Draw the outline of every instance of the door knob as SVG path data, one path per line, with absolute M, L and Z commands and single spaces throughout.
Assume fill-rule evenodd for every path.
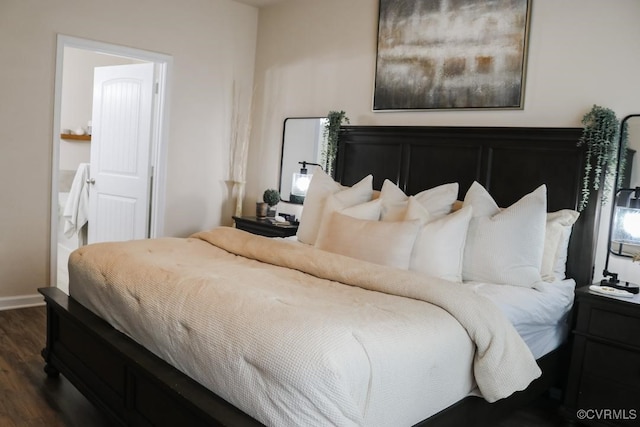
M 95 179 L 91 178 L 89 179 L 87 179 L 86 182 L 87 184 L 91 184 L 91 185 L 95 184 Z

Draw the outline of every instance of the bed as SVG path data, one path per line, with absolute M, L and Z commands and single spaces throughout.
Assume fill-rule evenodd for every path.
M 325 424 L 366 425 L 393 425 L 384 413 L 391 413 L 405 425 L 491 425 L 504 414 L 555 385 L 563 385 L 566 332 L 545 343 L 537 340 L 536 361 L 532 366 L 522 354 L 525 339 L 503 346 L 517 349 L 492 359 L 513 362 L 514 378 L 501 378 L 496 368 L 478 366 L 477 354 L 492 354 L 495 348 L 485 346 L 503 326 L 495 325 L 482 329 L 467 317 L 475 304 L 475 316 L 500 311 L 484 307 L 476 299 L 464 306 L 467 295 L 477 293 L 492 296 L 493 285 L 474 282 L 465 284 L 472 292 L 456 294 L 454 307 L 445 302 L 426 310 L 423 300 L 444 298 L 444 294 L 463 291 L 438 278 L 428 296 L 414 283 L 415 275 L 364 262 L 345 262 L 343 256 L 251 235 L 230 228 L 200 233 L 188 239 L 160 239 L 165 248 L 149 248 L 149 241 L 134 242 L 125 246 L 106 244 L 112 250 L 107 265 L 120 256 L 118 267 L 108 271 L 130 284 L 117 293 L 105 289 L 93 295 L 84 292 L 86 282 L 99 280 L 105 269 L 74 274 L 70 297 L 52 288 L 41 289 L 48 306 L 47 345 L 43 351 L 48 375 L 61 373 L 117 423 L 127 425 L 261 425 L 257 418 L 269 424 L 286 425 L 296 418 L 270 418 L 270 412 L 284 412 L 276 401 L 294 386 L 314 384 L 304 391 L 309 407 L 320 406 L 327 393 L 343 393 L 353 405 L 335 409 L 337 419 L 324 410 Z M 341 130 L 336 179 L 351 188 L 371 173 L 374 188 L 382 189 L 386 179 L 408 195 L 456 181 L 462 196 L 478 183 L 488 190 L 500 206 L 509 206 L 528 193 L 545 183 L 547 210 L 575 209 L 580 195 L 585 151 L 577 145 L 581 130 L 572 128 L 346 127 Z M 214 323 L 226 335 L 244 335 L 256 345 L 241 347 L 239 354 L 223 355 L 232 344 L 214 346 L 212 363 L 230 357 L 203 377 L 188 362 L 208 356 L 196 339 L 186 358 L 174 361 L 166 343 L 157 345 L 157 335 L 181 341 L 174 328 L 180 328 L 193 335 L 192 324 L 180 317 L 176 322 L 144 327 L 140 319 L 127 323 L 127 319 L 155 309 L 157 317 L 164 317 L 167 298 L 184 313 L 201 313 L 205 319 L 218 315 L 202 302 L 202 286 L 194 288 L 191 298 L 169 294 L 151 303 L 154 289 L 163 285 L 162 281 L 147 282 L 147 274 L 124 265 L 138 253 L 146 253 L 150 265 L 161 271 L 166 260 L 175 256 L 175 245 L 182 245 L 190 255 L 182 266 L 185 277 L 200 272 L 191 283 L 210 279 L 203 269 L 212 251 L 221 254 L 213 269 L 229 279 L 216 293 L 228 295 L 238 283 L 262 295 L 258 308 L 243 299 L 239 304 L 249 312 L 289 313 L 262 323 L 260 317 L 243 319 L 240 331 L 225 322 L 241 309 L 228 311 Z M 590 203 L 572 228 L 566 267 L 565 295 L 571 295 L 572 286 L 591 282 L 598 203 Z M 428 310 L 446 332 L 461 338 L 435 341 L 438 347 L 453 343 L 452 352 L 461 356 L 448 367 L 436 357 L 451 357 L 445 353 L 426 357 L 429 351 L 414 342 L 398 340 L 394 346 L 403 349 L 389 352 L 389 342 L 376 349 L 371 329 L 387 329 L 388 340 L 424 316 Z M 312 370 L 322 363 L 307 363 L 305 370 L 275 369 L 287 378 L 300 374 L 299 382 L 279 387 L 256 373 L 295 357 L 305 360 L 326 347 L 332 348 L 330 370 Z M 433 392 L 423 405 L 408 404 L 416 394 L 429 393 L 430 387 L 422 383 L 419 369 L 407 374 L 384 365 L 386 359 L 397 359 L 401 353 L 400 364 L 430 364 L 433 376 L 456 385 Z M 312 273 L 320 277 L 307 282 L 300 309 L 289 314 L 291 285 Z M 285 327 L 277 330 L 282 348 L 260 348 L 274 341 L 264 323 L 276 325 L 280 319 L 286 325 L 300 323 L 301 328 Z M 522 310 L 508 298 L 496 302 L 503 314 Z M 322 335 L 324 323 L 336 323 L 345 337 L 328 328 L 335 342 Z M 236 269 L 225 272 L 232 259 L 252 274 L 238 278 Z M 370 382 L 359 388 L 326 378 L 334 376 L 352 377 L 350 385 Z M 249 371 L 244 380 L 229 379 L 227 371 Z M 138 309 L 123 310 L 100 307 L 99 300 L 107 300 L 111 308 L 132 305 Z M 265 290 L 260 284 L 268 276 L 278 289 Z M 387 295 L 389 285 L 395 289 L 405 286 L 404 295 Z M 262 405 L 252 408 L 254 396 L 262 396 Z M 272 355 L 266 360 L 252 359 L 258 353 Z M 301 405 L 288 412 L 304 412 L 307 406 Z M 451 312 L 461 311 L 457 321 L 451 321 Z M 325 305 L 329 312 L 315 312 L 318 305 Z M 415 332 L 423 335 L 429 331 L 420 325 Z M 385 319 L 368 314 L 371 307 Z M 242 366 L 230 367 L 234 360 L 243 360 Z M 318 289 L 331 287 L 330 297 Z M 508 328 L 496 337 L 510 336 Z M 290 266 L 293 258 L 303 259 Z M 376 374 L 367 375 L 365 367 Z

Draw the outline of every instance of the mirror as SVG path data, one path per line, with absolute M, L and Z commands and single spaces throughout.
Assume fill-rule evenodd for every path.
M 640 276 L 637 269 L 633 270 L 630 258 L 636 259 L 640 254 L 640 152 L 640 114 L 633 114 L 624 118 L 621 123 L 621 129 L 626 126 L 628 138 L 627 143 L 627 157 L 624 169 L 618 165 L 618 173 L 619 177 L 611 205 L 611 215 L 609 223 L 608 249 L 603 274 L 605 278 L 600 282 L 601 286 L 613 287 L 615 292 L 626 291 L 625 295 L 631 295 L 640 293 Z
M 324 126 L 326 118 L 320 117 L 292 117 L 284 120 L 280 175 L 280 184 L 279 189 L 282 200 L 289 203 L 302 204 L 305 198 L 291 194 L 293 175 L 300 172 L 302 167 L 301 162 L 314 163 L 320 163 L 321 157 Z M 313 169 L 318 166 L 306 165 L 309 174 L 313 174 Z
M 610 252 L 615 255 L 626 257 L 632 257 L 640 251 L 640 230 L 633 230 L 631 225 L 624 226 L 625 218 L 633 218 L 635 209 L 640 207 L 636 205 L 639 194 L 627 189 L 634 189 L 640 186 L 640 115 L 632 115 L 623 119 L 627 125 L 628 138 L 627 145 L 627 158 L 625 168 L 620 179 L 619 188 L 616 188 L 615 199 L 615 206 L 610 239 Z

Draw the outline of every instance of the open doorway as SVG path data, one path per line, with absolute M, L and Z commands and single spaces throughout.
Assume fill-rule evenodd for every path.
M 51 223 L 51 259 L 50 284 L 68 292 L 68 273 L 66 265 L 70 252 L 87 241 L 87 224 L 82 228 L 69 227 L 68 206 L 78 202 L 77 185 L 81 180 L 94 181 L 87 174 L 99 138 L 94 138 L 92 157 L 92 113 L 94 68 L 99 67 L 121 67 L 131 64 L 150 64 L 154 70 L 154 96 L 149 98 L 146 107 L 151 110 L 151 123 L 149 135 L 149 149 L 144 152 L 143 167 L 149 169 L 149 191 L 143 202 L 148 206 L 144 237 L 159 237 L 163 228 L 163 217 L 168 111 L 165 107 L 168 96 L 168 77 L 172 58 L 166 55 L 65 36 L 59 36 L 58 41 L 53 133 L 52 196 Z M 103 144 L 100 150 L 109 149 L 109 145 Z

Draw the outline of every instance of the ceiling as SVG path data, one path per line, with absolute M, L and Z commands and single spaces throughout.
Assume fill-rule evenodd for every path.
M 282 0 L 236 0 L 234 1 L 249 5 L 258 7 L 262 7 L 267 6 L 278 3 L 284 1 Z

